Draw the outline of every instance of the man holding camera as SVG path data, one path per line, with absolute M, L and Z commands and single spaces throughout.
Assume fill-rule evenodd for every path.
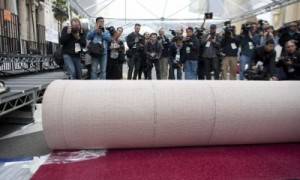
M 170 43 L 169 39 L 165 36 L 165 32 L 163 28 L 162 27 L 159 31 L 159 36 L 157 38 L 160 43 L 161 43 L 162 47 L 162 53 L 160 61 L 159 59 L 160 67 L 160 71 L 161 79 L 167 79 L 168 77 L 168 51 L 170 44 Z
M 185 44 L 186 56 L 184 64 L 185 70 L 185 79 L 190 80 L 196 80 L 197 78 L 197 70 L 198 64 L 199 48 L 200 44 L 198 38 L 194 35 L 193 31 L 194 31 L 192 27 L 188 27 L 186 30 L 186 32 L 187 36 L 185 40 Z
M 147 57 L 147 73 L 148 73 L 147 77 L 150 81 L 152 79 L 152 75 L 151 77 L 153 65 L 154 63 L 157 79 L 158 80 L 162 79 L 161 78 L 160 71 L 160 65 L 159 60 L 161 56 L 162 52 L 162 46 L 160 42 L 158 41 L 157 40 L 157 34 L 155 33 L 151 33 L 150 37 L 150 41 L 147 42 L 145 46 L 145 53 Z
M 292 41 L 288 41 L 285 45 L 285 51 L 277 64 L 277 66 L 282 68 L 282 70 L 277 76 L 279 80 L 300 80 L 300 50 L 296 50 L 296 45 L 295 41 L 291 40 Z
M 216 33 L 216 25 L 214 24 L 213 23 L 210 27 L 210 32 L 207 34 L 203 36 L 202 43 L 204 48 L 203 55 L 205 67 L 205 75 L 207 80 L 211 80 L 211 67 L 213 67 L 214 73 L 214 78 L 215 80 L 219 80 L 220 69 L 219 67 L 220 61 L 219 63 L 218 53 L 220 46 L 221 37 Z
M 137 23 L 134 28 L 135 31 L 128 35 L 126 39 L 127 44 L 129 48 L 128 52 L 127 53 L 127 57 L 129 58 L 128 67 L 129 65 L 128 74 L 128 80 L 134 79 L 135 80 L 136 80 L 141 67 L 142 56 L 144 52 L 144 40 L 143 36 L 139 33 L 140 31 L 141 25 Z M 134 74 L 132 79 L 133 67 L 134 69 Z
M 260 43 L 260 37 L 258 33 L 256 32 L 257 30 L 257 25 L 254 23 L 246 23 L 242 25 L 242 32 L 240 36 L 240 44 L 241 48 L 240 57 L 240 70 L 239 74 L 240 76 L 240 80 L 244 80 L 244 72 L 250 64 L 250 59 L 256 46 L 258 46 Z
M 300 45 L 300 32 L 299 34 L 297 27 L 298 29 L 298 25 L 297 21 L 294 21 L 289 24 L 288 28 L 284 29 L 281 36 L 279 40 L 279 44 L 283 47 L 282 52 L 283 54 L 285 50 L 285 45 L 288 41 L 292 40 L 296 41 L 296 45 L 297 47 L 295 48 L 299 49 Z
M 78 18 L 74 18 L 69 22 L 71 22 L 71 26 L 66 26 L 62 29 L 61 36 L 59 40 L 61 45 L 63 45 L 63 56 L 65 67 L 68 73 L 69 77 L 69 79 L 80 79 L 82 75 L 82 69 L 81 64 L 80 53 L 82 50 L 86 45 L 86 38 L 84 33 L 82 32 L 80 20 Z
M 262 79 L 259 80 L 277 80 L 277 78 L 275 75 L 275 65 L 276 51 L 274 50 L 275 46 L 275 42 L 271 39 L 267 39 L 269 40 L 266 40 L 265 45 L 260 47 L 255 48 L 250 60 L 251 69 L 257 71 L 257 73 L 261 73 Z
M 102 55 L 95 57 L 97 56 L 92 56 L 91 76 L 91 79 L 97 79 L 98 64 L 99 65 L 100 63 L 100 77 L 99 77 L 101 80 L 106 79 L 107 58 L 107 54 L 108 44 L 111 40 L 111 36 L 109 32 L 109 31 L 104 28 L 104 19 L 103 17 L 100 17 L 96 18 L 96 23 L 94 29 L 91 29 L 87 36 L 87 40 L 89 40 L 95 43 L 97 43 L 103 46 L 103 51 Z
M 236 76 L 237 60 L 239 43 L 240 43 L 238 38 L 234 35 L 234 27 L 230 26 L 225 28 L 224 38 L 221 41 L 222 57 L 222 80 L 227 80 L 228 69 L 229 67 L 230 76 L 230 80 L 236 80 Z
M 181 80 L 182 78 L 182 65 L 185 59 L 186 52 L 186 48 L 184 44 L 183 43 L 183 38 L 181 37 L 177 37 L 173 39 L 175 42 L 171 44 L 171 45 L 169 49 L 169 79 L 171 80 L 175 80 L 175 75 L 174 71 L 176 68 L 177 72 L 177 80 Z

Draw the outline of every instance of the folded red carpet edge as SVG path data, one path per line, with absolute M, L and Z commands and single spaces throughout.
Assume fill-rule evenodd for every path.
M 215 179 L 213 180 L 223 179 L 300 179 L 300 143 L 291 143 L 289 144 L 274 144 L 252 145 L 224 146 L 198 147 L 166 148 L 140 149 L 136 149 L 108 150 L 105 156 L 90 160 L 71 163 L 42 165 L 39 169 L 30 180 L 75 180 L 88 180 L 110 179 L 108 180 L 120 179 L 124 180 L 131 179 L 148 179 L 152 180 L 165 179 Z

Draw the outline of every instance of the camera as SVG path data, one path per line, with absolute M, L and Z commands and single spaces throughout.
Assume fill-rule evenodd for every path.
M 251 30 L 252 26 L 252 24 L 248 23 L 244 23 L 246 24 L 242 24 L 241 31 L 242 29 L 242 34 L 246 36 L 248 35 L 250 30 Z
M 215 39 L 216 35 L 215 33 L 209 33 L 210 37 L 210 39 Z
M 292 59 L 291 58 L 287 56 L 282 56 L 284 57 L 279 57 L 277 62 L 276 65 L 277 68 L 284 66 L 285 66 L 288 61 Z
M 248 69 L 244 71 L 244 75 L 247 80 L 265 80 L 265 75 L 264 71 L 258 69 L 254 70 L 252 69 Z
M 144 38 L 141 36 L 139 36 L 138 39 L 138 43 L 142 43 L 142 42 Z
M 160 36 L 158 36 L 157 39 L 159 42 L 160 40 L 163 46 L 164 44 L 164 46 L 168 44 L 168 43 L 165 39 Z
M 76 27 L 71 27 L 71 33 L 75 33 L 79 32 L 79 29 L 75 28 Z
M 108 31 L 109 31 L 110 35 L 113 36 L 113 34 L 115 30 L 116 29 L 112 26 L 104 28 Z
M 178 35 L 177 34 L 175 30 L 172 29 L 168 30 L 172 32 L 170 33 L 174 36 Z
M 199 38 L 203 36 L 204 29 L 203 28 L 195 27 L 195 31 L 197 34 L 198 39 Z

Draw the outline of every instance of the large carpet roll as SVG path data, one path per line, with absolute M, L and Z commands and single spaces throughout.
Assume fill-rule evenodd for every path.
M 79 81 L 60 80 L 52 82 L 47 89 L 43 99 L 43 124 L 46 141 L 51 149 L 84 149 L 107 148 L 134 148 L 221 145 L 294 142 L 300 142 L 300 82 L 270 82 L 240 81 Z

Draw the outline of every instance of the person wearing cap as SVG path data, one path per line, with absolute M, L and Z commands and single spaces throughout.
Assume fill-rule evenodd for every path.
M 205 76 L 207 80 L 211 80 L 211 67 L 213 68 L 214 74 L 214 78 L 215 80 L 219 80 L 220 68 L 220 63 L 218 55 L 219 47 L 220 49 L 221 36 L 216 33 L 216 26 L 217 25 L 213 24 L 210 27 L 210 29 L 209 33 L 205 34 L 203 37 L 202 42 L 201 42 L 204 49 L 203 50 L 203 54 L 205 69 Z

